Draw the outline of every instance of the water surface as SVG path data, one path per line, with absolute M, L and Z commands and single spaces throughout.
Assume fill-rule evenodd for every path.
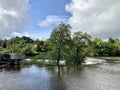
M 84 66 L 80 66 L 78 70 L 75 66 L 62 66 L 59 73 L 58 70 L 56 66 L 47 66 L 35 65 L 31 65 L 21 66 L 23 65 L 17 66 L 12 66 L 14 67 L 9 66 L 2 68 L 0 68 L 0 90 L 120 90 L 120 61 L 118 60 L 114 61 L 111 60 L 99 65 L 92 65 Z

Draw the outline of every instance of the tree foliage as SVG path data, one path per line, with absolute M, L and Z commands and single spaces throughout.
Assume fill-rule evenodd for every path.
M 27 56 L 35 57 L 37 59 L 42 59 L 59 60 L 66 60 L 67 63 L 71 63 L 80 64 L 85 60 L 84 58 L 88 56 L 120 56 L 120 39 L 118 38 L 110 38 L 106 41 L 103 40 L 99 38 L 93 38 L 91 41 L 91 36 L 88 34 L 84 32 L 80 32 L 80 31 L 72 33 L 71 32 L 70 30 L 72 29 L 70 25 L 62 23 L 53 28 L 53 29 L 50 36 L 51 37 L 46 40 L 33 40 L 29 37 L 24 36 L 20 37 L 17 36 L 7 40 L 0 40 L 0 52 L 3 53 L 9 53 L 13 52 L 22 53 L 26 55 Z
M 65 45 L 67 45 L 71 38 L 71 33 L 70 32 L 71 26 L 68 24 L 64 24 L 62 23 L 60 24 L 56 27 L 54 28 L 51 34 L 50 39 L 53 45 L 56 49 L 57 50 L 53 52 L 57 52 L 57 56 L 56 54 L 57 58 L 56 56 L 57 64 L 59 64 L 59 59 L 61 59 L 59 58 L 64 59 L 64 57 L 63 53 L 64 55 L 63 50 L 65 47 Z
M 84 59 L 87 55 L 88 57 L 89 52 L 88 54 L 89 50 L 87 48 L 89 47 L 91 39 L 91 36 L 89 34 L 78 31 L 79 32 L 75 32 L 73 35 L 73 39 L 74 47 L 75 50 L 72 50 L 76 52 L 76 56 L 75 61 L 76 64 L 80 64 L 85 61 L 84 60 Z

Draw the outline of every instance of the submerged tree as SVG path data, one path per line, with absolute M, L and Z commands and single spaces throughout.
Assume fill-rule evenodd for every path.
M 89 34 L 78 31 L 79 32 L 75 32 L 73 35 L 73 40 L 74 46 L 76 53 L 75 64 L 80 65 L 78 64 L 82 64 L 82 61 L 83 63 L 85 58 L 89 53 L 88 47 L 91 45 L 89 45 L 91 40 L 91 36 Z
M 62 23 L 60 24 L 56 27 L 54 28 L 50 37 L 50 39 L 53 45 L 57 50 L 57 58 L 56 56 L 57 61 L 57 65 L 59 65 L 59 61 L 61 57 L 61 52 L 65 45 L 70 41 L 71 35 L 70 31 L 71 27 L 69 24 L 66 24 Z

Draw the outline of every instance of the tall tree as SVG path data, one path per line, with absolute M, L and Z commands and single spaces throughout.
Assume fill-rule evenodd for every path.
M 84 58 L 89 54 L 87 49 L 86 49 L 89 45 L 87 44 L 89 44 L 91 40 L 91 36 L 89 34 L 78 31 L 79 32 L 75 32 L 73 35 L 73 38 L 74 46 L 76 50 L 76 56 L 75 60 L 76 58 L 75 62 L 77 65 L 82 64 L 83 61 L 84 63 Z
M 71 35 L 71 31 L 70 33 L 71 26 L 68 24 L 60 23 L 62 24 L 60 24 L 54 28 L 51 34 L 50 39 L 54 46 L 57 50 L 57 65 L 59 65 L 59 61 L 61 57 L 61 54 L 62 50 L 66 44 L 70 41 Z

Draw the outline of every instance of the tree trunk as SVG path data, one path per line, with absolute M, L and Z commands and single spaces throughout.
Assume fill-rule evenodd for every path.
M 76 64 L 78 69 L 78 65 L 81 64 L 79 56 L 80 50 L 79 51 L 79 46 L 77 46 L 76 55 Z
M 78 67 L 79 61 L 79 47 L 77 45 L 76 56 L 76 63 Z
M 57 57 L 57 62 L 58 70 L 58 74 L 60 74 L 60 67 L 59 63 L 60 57 L 60 52 L 61 54 L 60 48 L 56 48 L 58 49 L 57 54 L 58 54 Z
M 58 52 L 57 59 L 57 65 L 59 65 L 60 55 L 60 48 L 58 48 Z

